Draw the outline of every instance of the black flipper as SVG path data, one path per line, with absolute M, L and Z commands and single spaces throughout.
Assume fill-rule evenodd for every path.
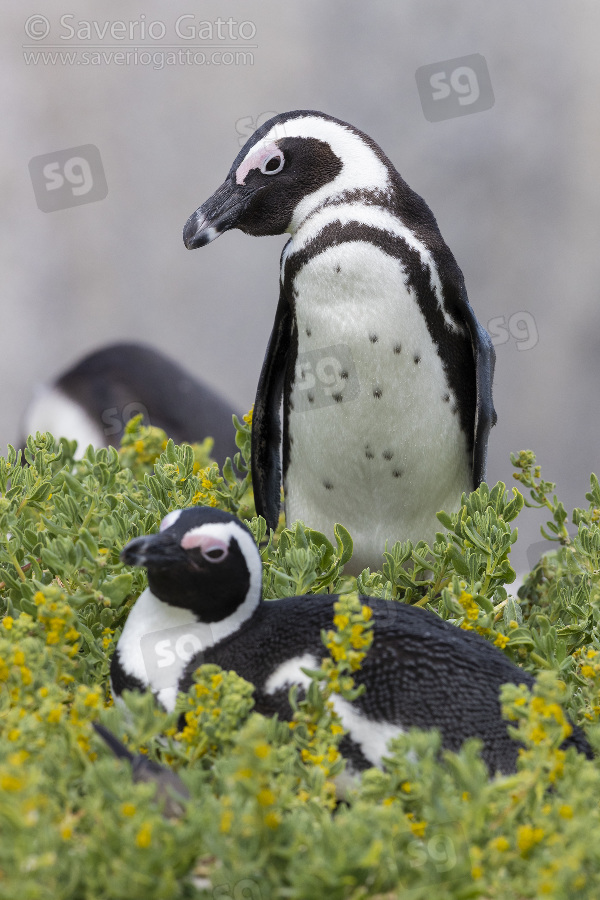
M 280 508 L 281 464 L 280 450 L 281 432 L 280 408 L 292 328 L 292 315 L 288 302 L 281 291 L 273 327 L 259 380 L 253 414 L 251 453 L 251 467 L 255 502 L 257 514 L 264 517 L 269 528 L 274 530 L 278 523 Z
M 180 817 L 183 812 L 183 806 L 180 800 L 187 800 L 191 797 L 189 791 L 177 774 L 167 767 L 147 758 L 142 754 L 134 755 L 127 748 L 111 731 L 97 721 L 93 721 L 91 725 L 112 751 L 117 758 L 128 760 L 132 767 L 132 775 L 134 782 L 150 782 L 156 784 L 156 799 L 162 804 L 164 815 L 168 817 Z
M 497 422 L 497 415 L 493 403 L 492 391 L 496 354 L 489 334 L 478 321 L 468 301 L 464 284 L 461 284 L 462 301 L 461 305 L 463 317 L 469 331 L 475 364 L 476 380 L 476 403 L 474 433 L 472 470 L 473 478 L 473 489 L 477 489 L 486 476 L 487 448 L 490 429 Z
M 125 759 L 133 764 L 134 756 L 127 748 L 113 733 L 99 722 L 92 721 L 92 726 L 97 733 L 105 742 L 112 751 L 115 756 L 120 759 Z

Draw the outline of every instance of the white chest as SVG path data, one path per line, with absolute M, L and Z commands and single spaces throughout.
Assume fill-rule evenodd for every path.
M 128 617 L 118 644 L 120 659 L 127 672 L 132 675 L 153 691 L 162 705 L 169 711 L 174 708 L 178 684 L 187 664 L 193 656 L 215 643 L 211 626 L 198 622 L 192 611 L 170 606 L 160 601 L 147 588 L 139 597 Z
M 440 509 L 456 510 L 462 491 L 470 489 L 470 462 L 456 409 L 456 401 L 414 295 L 405 287 L 406 275 L 400 262 L 368 242 L 338 244 L 318 255 L 300 270 L 294 282 L 298 339 L 298 361 L 288 420 L 290 455 L 285 484 L 288 523 L 298 519 L 330 535 L 335 521 L 348 528 L 355 542 L 355 554 L 349 571 L 380 567 L 385 541 L 431 539 L 439 526 L 435 515 Z

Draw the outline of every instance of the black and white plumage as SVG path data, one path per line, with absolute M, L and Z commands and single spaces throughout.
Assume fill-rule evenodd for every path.
M 214 390 L 156 349 L 142 344 L 124 342 L 109 345 L 90 353 L 37 392 L 24 415 L 22 431 L 25 435 L 48 431 L 57 437 L 63 436 L 78 441 L 78 452 L 81 456 L 90 443 L 95 447 L 113 445 L 118 446 L 128 419 L 142 412 L 145 424 L 162 428 L 176 443 L 202 441 L 207 435 L 214 438 L 213 457 L 221 466 L 227 456 L 233 457 L 237 451 L 232 420 L 233 406 Z M 19 446 L 26 446 L 23 437 Z
M 434 539 L 438 510 L 456 511 L 463 493 L 475 489 L 484 478 L 489 430 L 495 421 L 492 392 L 495 353 L 489 337 L 469 305 L 463 276 L 426 203 L 407 185 L 378 146 L 355 127 L 319 112 L 297 111 L 276 116 L 259 128 L 239 152 L 223 185 L 189 218 L 183 233 L 187 248 L 201 247 L 228 229 L 237 228 L 251 235 L 291 234 L 281 257 L 280 298 L 256 396 L 253 424 L 252 468 L 256 507 L 273 529 L 278 521 L 281 471 L 279 406 L 284 397 L 283 472 L 287 521 L 302 520 L 310 526 L 330 534 L 336 521 L 345 525 L 353 536 L 355 551 L 349 571 L 359 572 L 364 566 L 379 568 L 385 541 Z
M 248 528 L 229 514 L 202 506 L 170 513 L 163 522 L 160 533 L 132 540 L 121 553 L 125 563 L 147 567 L 149 586 L 132 609 L 112 659 L 111 678 L 115 699 L 126 689 L 152 689 L 168 710 L 174 707 L 177 690 L 189 690 L 193 671 L 202 663 L 214 663 L 226 670 L 233 670 L 254 685 L 256 710 L 265 715 L 291 719 L 288 695 L 292 683 L 305 687 L 310 679 L 301 669 L 317 669 L 325 653 L 320 632 L 332 626 L 336 595 L 292 597 L 267 603 L 261 600 L 261 559 Z M 534 679 L 476 633 L 462 630 L 419 608 L 375 598 L 363 598 L 373 611 L 374 640 L 355 680 L 366 685 L 366 692 L 351 703 L 334 694 L 333 703 L 347 731 L 341 750 L 357 769 L 379 764 L 390 738 L 411 727 L 440 730 L 444 748 L 458 750 L 466 738 L 477 737 L 483 741 L 482 755 L 490 770 L 508 772 L 515 769 L 518 747 L 508 734 L 498 698 L 501 684 L 508 682 L 532 686 Z M 178 634 L 188 649 L 171 667 L 171 681 L 167 686 L 150 653 Z M 576 728 L 568 741 L 587 754 L 590 750 L 581 732 Z M 194 653 L 192 637 L 203 645 Z

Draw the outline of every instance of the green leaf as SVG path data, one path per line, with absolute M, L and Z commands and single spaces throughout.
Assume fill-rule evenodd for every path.
M 131 593 L 133 582 L 133 576 L 129 573 L 122 573 L 108 581 L 103 583 L 101 587 L 102 593 L 111 600 L 111 607 L 118 608 Z
M 340 559 L 340 565 L 343 565 L 351 559 L 353 551 L 353 542 L 350 534 L 344 526 L 338 523 L 334 524 L 334 533 L 336 540 L 338 552 Z

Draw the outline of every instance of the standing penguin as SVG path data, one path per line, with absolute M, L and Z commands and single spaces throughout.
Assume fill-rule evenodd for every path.
M 124 690 L 151 690 L 166 709 L 174 709 L 178 690 L 189 691 L 196 668 L 206 662 L 234 671 L 254 685 L 255 709 L 264 715 L 290 719 L 289 688 L 294 684 L 305 690 L 310 681 L 304 669 L 319 669 L 324 652 L 322 633 L 332 626 L 337 595 L 298 596 L 267 602 L 262 600 L 262 569 L 260 553 L 247 526 L 230 514 L 207 506 L 171 511 L 161 523 L 160 533 L 135 538 L 122 551 L 123 562 L 147 568 L 149 585 L 131 610 L 111 661 L 112 694 L 117 701 Z M 373 643 L 355 677 L 367 690 L 350 702 L 336 694 L 331 699 L 347 733 L 340 748 L 356 770 L 380 764 L 390 738 L 412 727 L 440 730 L 443 748 L 455 751 L 471 736 L 482 740 L 482 756 L 491 771 L 512 772 L 516 766 L 518 743 L 511 737 L 501 711 L 500 686 L 506 682 L 533 687 L 534 677 L 512 663 L 501 651 L 474 632 L 458 628 L 427 610 L 390 600 L 369 597 L 361 600 L 372 609 Z M 575 727 L 565 742 L 591 757 L 591 750 L 581 730 Z
M 281 256 L 280 298 L 255 401 L 252 444 L 252 472 L 257 510 L 274 529 L 279 515 L 281 469 L 279 406 L 284 393 L 283 472 L 287 521 L 302 520 L 311 527 L 331 534 L 336 521 L 348 528 L 354 539 L 354 557 L 347 569 L 356 573 L 368 566 L 379 569 L 386 541 L 432 539 L 439 528 L 435 513 L 459 508 L 462 493 L 474 490 L 484 478 L 489 430 L 495 422 L 492 387 L 495 353 L 488 334 L 477 320 L 469 304 L 461 272 L 425 201 L 410 189 L 372 138 L 350 125 L 319 112 L 298 111 L 277 115 L 257 130 L 238 154 L 223 185 L 187 220 L 183 237 L 189 250 L 201 246 L 234 227 L 253 235 L 291 234 Z

